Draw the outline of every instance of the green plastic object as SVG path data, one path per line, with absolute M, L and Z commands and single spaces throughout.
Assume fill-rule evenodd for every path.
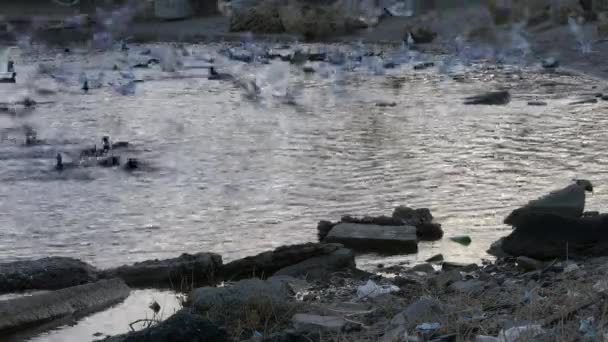
M 456 237 L 451 237 L 450 240 L 460 244 L 464 246 L 466 246 L 470 245 L 472 241 L 470 237 L 468 236 L 454 236 Z

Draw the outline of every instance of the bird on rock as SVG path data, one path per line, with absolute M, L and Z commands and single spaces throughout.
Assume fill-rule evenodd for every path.
M 544 196 L 530 202 L 524 206 L 513 211 L 505 218 L 504 223 L 509 225 L 516 226 L 525 218 L 527 213 L 543 213 L 554 214 L 558 216 L 572 217 L 577 218 L 582 216 L 584 211 L 585 206 L 586 192 L 593 192 L 593 186 L 589 180 L 577 179 L 574 183 L 569 185 L 562 189 L 551 192 Z

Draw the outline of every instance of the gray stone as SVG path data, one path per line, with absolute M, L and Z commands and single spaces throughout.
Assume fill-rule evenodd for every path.
M 366 224 L 344 223 L 340 223 L 330 231 L 325 239 L 325 242 L 331 242 L 342 243 L 346 247 L 361 251 L 374 251 L 386 254 L 405 254 L 417 252 L 417 243 L 416 228 L 412 226 L 383 226 Z
M 443 262 L 442 265 L 442 270 L 444 271 L 457 270 L 464 272 L 472 272 L 478 270 L 479 266 L 477 264 L 471 263 L 471 264 L 452 262 Z
M 205 311 L 214 308 L 224 307 L 228 309 L 231 308 L 241 308 L 246 305 L 262 305 L 267 303 L 271 303 L 275 305 L 285 303 L 291 296 L 291 292 L 285 281 L 274 279 L 263 280 L 255 278 L 251 279 L 240 280 L 229 286 L 223 287 L 206 287 L 198 288 L 192 291 L 189 297 L 192 307 L 200 311 Z
M 355 268 L 355 256 L 352 250 L 345 248 L 340 248 L 330 254 L 311 258 L 303 261 L 294 265 L 288 266 L 277 271 L 274 275 L 285 275 L 295 277 L 305 276 L 308 279 L 321 279 L 336 271 Z
M 129 286 L 138 287 L 149 287 L 172 288 L 176 290 L 185 290 L 190 288 L 190 286 L 199 286 L 203 285 L 214 284 L 216 280 L 216 275 L 222 264 L 221 256 L 211 253 L 198 253 L 193 255 L 187 254 L 183 254 L 177 258 L 161 260 L 150 260 L 103 271 L 102 278 L 122 278 Z
M 49 257 L 35 260 L 21 261 L 0 264 L 0 293 L 16 292 L 33 289 L 42 290 L 54 290 L 83 284 L 96 281 L 98 277 L 98 270 L 88 264 L 76 259 L 64 257 Z
M 285 31 L 279 15 L 279 8 L 284 1 L 280 0 L 233 0 L 228 2 L 229 10 L 229 23 L 230 31 L 234 32 L 245 31 L 250 31 L 256 33 L 281 33 Z
M 333 316 L 324 316 L 308 314 L 295 314 L 292 319 L 293 325 L 297 331 L 308 332 L 322 331 L 339 332 L 345 327 L 347 322 L 343 319 L 339 317 Z
M 427 263 L 422 263 L 424 264 L 420 264 L 413 267 L 412 270 L 418 272 L 431 273 L 435 272 L 435 270 L 432 265 L 431 265 Z
M 415 209 L 404 206 L 397 206 L 393 212 L 392 217 L 400 219 L 406 225 L 417 226 L 421 224 L 428 224 L 433 222 L 433 216 L 428 208 L 423 208 Z
M 125 299 L 131 293 L 128 287 L 121 279 L 113 279 L 109 280 L 103 280 L 93 283 L 76 286 L 49 292 L 26 296 L 0 302 L 0 332 L 13 332 L 69 316 L 78 316 L 100 310 Z
M 448 286 L 448 290 L 455 292 L 462 293 L 470 295 L 474 295 L 482 293 L 489 285 L 487 282 L 473 279 L 471 280 L 462 281 L 457 281 Z
M 444 289 L 452 283 L 461 280 L 462 278 L 460 274 L 460 271 L 456 270 L 449 271 L 444 271 L 429 279 L 429 284 L 440 289 Z
M 543 264 L 542 262 L 528 257 L 523 256 L 519 256 L 516 260 L 518 266 L 525 271 L 532 271 L 539 270 L 543 268 Z
M 394 316 L 390 323 L 392 327 L 401 326 L 405 326 L 409 329 L 412 329 L 418 324 L 426 322 L 446 322 L 446 317 L 443 303 L 433 299 L 427 298 L 421 298 L 408 306 L 405 310 Z
M 222 267 L 222 278 L 228 280 L 235 280 L 253 277 L 265 278 L 286 267 L 297 264 L 303 261 L 311 258 L 331 254 L 344 246 L 337 244 L 307 243 L 305 244 L 283 246 L 271 251 L 264 252 L 254 256 L 251 256 L 228 263 Z
M 441 254 L 437 254 L 425 260 L 426 262 L 433 263 L 440 262 L 444 260 L 444 256 Z
M 381 342 L 408 342 L 409 340 L 408 329 L 404 326 L 399 326 L 394 328 L 387 331 L 382 337 Z
M 164 321 L 149 328 L 123 335 L 116 336 L 103 341 L 108 342 L 212 342 L 223 342 L 227 341 L 226 333 L 213 323 L 202 316 L 194 314 L 185 309 L 182 309 Z

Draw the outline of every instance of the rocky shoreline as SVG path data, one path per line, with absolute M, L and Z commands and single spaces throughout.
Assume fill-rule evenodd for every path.
M 608 289 L 606 256 L 589 257 L 583 254 L 557 255 L 547 260 L 537 260 L 524 255 L 500 257 L 493 261 L 485 260 L 479 265 L 447 262 L 441 254 L 417 265 L 378 266 L 373 272 L 356 269 L 355 255 L 368 242 L 379 249 L 401 245 L 384 236 L 374 236 L 381 229 L 388 229 L 398 241 L 405 235 L 414 246 L 420 239 L 436 239 L 442 236 L 441 225 L 434 223 L 430 210 L 397 207 L 391 216 L 357 218 L 345 215 L 339 222 L 322 221 L 319 225 L 320 242 L 286 246 L 224 264 L 220 255 L 210 253 L 184 254 L 177 258 L 147 261 L 101 271 L 77 259 L 57 257 L 0 264 L 0 294 L 34 290 L 45 291 L 0 302 L 0 335 L 5 336 L 21 336 L 51 328 L 68 318 L 77 319 L 126 299 L 131 288 L 168 288 L 187 295 L 182 309 L 164 321 L 150 320 L 147 328 L 118 336 L 106 337 L 106 341 L 378 341 L 390 342 L 411 341 L 547 341 L 592 340 L 604 334 L 604 314 L 608 304 L 605 293 Z M 541 206 L 551 212 L 551 201 L 564 190 L 558 190 L 513 212 L 517 213 Z M 516 224 L 515 232 L 505 239 L 517 239 L 517 231 L 533 229 L 525 215 L 514 220 L 511 215 L 506 221 Z M 334 229 L 352 234 L 343 244 L 327 241 Z M 584 212 L 584 190 L 582 207 L 578 196 L 570 206 Z M 565 188 L 570 196 L 579 189 L 572 185 Z M 413 251 L 406 246 L 401 254 Z M 365 235 L 367 228 L 375 234 Z M 159 311 L 157 304 L 150 309 Z M 340 230 L 341 224 L 349 228 Z
M 127 283 L 148 287 L 174 283 L 174 289 L 188 294 L 183 309 L 164 321 L 137 332 L 111 337 L 107 341 L 471 341 L 528 341 L 522 337 L 499 337 L 525 332 L 534 334 L 534 341 L 574 340 L 603 333 L 602 313 L 606 308 L 606 257 L 569 260 L 540 261 L 525 257 L 509 257 L 467 265 L 442 261 L 442 256 L 431 258 L 436 261 L 415 265 L 379 266 L 373 273 L 356 269 L 354 252 L 338 244 L 309 243 L 284 247 L 223 265 L 215 263 L 219 256 L 205 253 L 163 261 L 153 261 L 117 268 L 131 272 L 100 271 L 90 278 L 77 276 L 83 265 L 68 258 L 48 258 L 32 261 L 30 265 L 54 263 L 48 277 L 65 279 L 64 287 L 77 281 L 85 284 L 0 302 L 0 331 L 6 336 L 39 326 L 65 317 L 79 317 L 107 307 L 128 296 Z M 193 259 L 209 261 L 189 270 L 199 276 L 194 283 L 177 282 Z M 20 262 L 21 272 L 3 274 L 2 285 L 18 276 L 28 277 L 24 262 Z M 144 274 L 144 269 L 155 275 L 154 280 L 133 282 L 132 274 Z M 38 281 L 27 284 L 30 289 L 49 288 L 47 279 L 41 278 L 39 272 Z M 588 324 L 587 330 L 580 330 L 583 323 Z M 124 277 L 107 280 L 109 276 Z M 149 276 L 138 279 L 153 279 Z

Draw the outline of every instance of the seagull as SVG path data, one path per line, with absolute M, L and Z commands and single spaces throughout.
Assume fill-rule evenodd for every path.
M 490 92 L 483 94 L 469 97 L 465 98 L 464 105 L 505 105 L 509 103 L 511 98 L 509 91 L 497 91 L 495 92 Z
M 577 218 L 583 215 L 585 204 L 586 192 L 593 192 L 593 186 L 590 181 L 582 179 L 577 179 L 574 183 L 569 185 L 564 188 L 551 192 L 544 196 L 532 201 L 520 208 L 516 209 L 505 218 L 504 223 L 509 225 L 516 226 L 524 219 L 527 213 L 545 213 L 554 214 L 560 216 L 572 217 Z

